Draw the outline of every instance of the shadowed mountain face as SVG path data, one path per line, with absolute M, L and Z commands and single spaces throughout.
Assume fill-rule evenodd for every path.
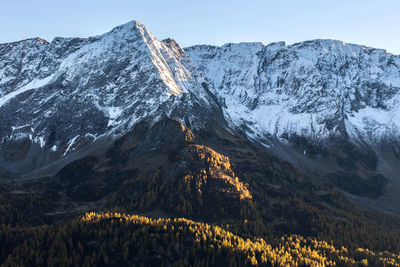
M 213 222 L 234 224 L 245 219 L 254 222 L 248 226 L 250 232 L 262 232 L 266 225 L 284 233 L 289 231 L 316 235 L 323 222 L 308 221 L 300 211 L 293 222 L 288 223 L 293 213 L 280 211 L 284 206 L 301 207 L 304 212 L 315 209 L 330 218 L 340 217 L 355 206 L 368 210 L 378 210 L 396 214 L 400 213 L 400 151 L 400 58 L 385 51 L 333 40 L 314 40 L 287 46 L 283 43 L 264 45 L 260 43 L 227 44 L 220 47 L 201 45 L 183 49 L 173 39 L 159 40 L 141 23 L 133 21 L 102 35 L 88 38 L 55 38 L 51 43 L 39 38 L 0 45 L 0 182 L 18 181 L 29 184 L 41 191 L 46 187 L 59 193 L 54 196 L 54 207 L 48 209 L 48 214 L 64 214 L 69 210 L 80 212 L 93 208 L 99 210 L 116 206 L 128 210 L 170 215 L 181 215 Z M 351 198 L 352 204 L 342 204 Z

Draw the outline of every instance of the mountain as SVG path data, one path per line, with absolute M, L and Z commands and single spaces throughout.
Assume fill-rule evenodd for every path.
M 399 115 L 400 58 L 383 50 L 331 40 L 314 40 L 287 46 L 283 42 L 266 45 L 259 43 L 226 44 L 220 47 L 200 45 L 182 49 L 173 39 L 159 40 L 142 24 L 132 21 L 105 34 L 85 39 L 77 38 L 55 38 L 51 43 L 39 38 L 1 45 L 0 50 L 0 121 L 1 148 L 0 153 L 0 172 L 9 179 L 21 177 L 36 177 L 55 174 L 68 163 L 105 148 L 143 120 L 158 121 L 163 114 L 179 120 L 193 130 L 204 128 L 210 119 L 230 131 L 239 132 L 270 153 L 290 162 L 308 174 L 318 176 L 323 182 L 327 181 L 354 195 L 378 198 L 388 191 L 383 201 L 376 204 L 381 208 L 388 206 L 397 210 L 390 202 L 400 202 L 396 192 L 400 189 L 398 160 L 400 156 L 399 133 L 400 119 Z
M 144 25 L 134 21 L 116 28 L 106 34 L 86 39 L 56 38 L 50 43 L 40 39 L 32 39 L 19 42 L 1 45 L 0 50 L 1 73 L 0 92 L 0 119 L 1 153 L 0 167 L 11 173 L 23 174 L 47 165 L 73 153 L 82 154 L 82 150 L 95 142 L 104 144 L 102 140 L 108 137 L 120 136 L 142 120 L 155 120 L 163 114 L 182 120 L 191 127 L 200 127 L 206 119 L 212 116 L 215 120 L 223 120 L 223 116 L 213 96 L 205 88 L 204 78 L 195 72 L 196 67 L 192 61 L 174 41 L 161 42 L 152 35 Z
M 400 85 L 400 58 L 381 49 L 375 49 L 334 40 L 313 40 L 287 46 L 283 42 L 266 45 L 259 43 L 226 44 L 220 47 L 201 45 L 186 48 L 187 53 L 205 74 L 209 82 L 213 84 L 214 93 L 220 102 L 226 119 L 231 126 L 238 128 L 251 140 L 258 143 L 268 151 L 294 164 L 309 174 L 318 174 L 324 181 L 328 180 L 348 192 L 358 195 L 381 197 L 387 184 L 391 184 L 386 197 L 377 205 L 382 208 L 400 200 L 396 196 L 399 189 L 398 162 L 400 154 L 399 136 L 400 119 L 399 115 Z
M 252 252 L 256 261 L 277 263 L 275 253 L 268 254 L 272 245 L 290 254 L 296 242 L 303 248 L 312 243 L 317 257 L 304 254 L 295 260 L 286 259 L 281 261 L 309 265 L 324 258 L 323 248 L 329 247 L 328 259 L 343 264 L 372 262 L 396 265 L 400 239 L 400 166 L 400 112 L 400 57 L 381 50 L 334 40 L 315 40 L 289 45 L 282 42 L 265 45 L 261 43 L 226 44 L 222 46 L 199 45 L 183 48 L 173 39 L 158 40 L 142 23 L 132 21 L 101 35 L 87 38 L 56 38 L 50 42 L 37 38 L 0 45 L 0 228 L 0 243 L 5 244 L 0 260 L 3 264 L 38 265 L 45 256 L 55 260 L 66 255 L 43 256 L 42 251 L 56 231 L 69 232 L 92 231 L 78 217 L 86 212 L 97 211 L 102 220 L 95 220 L 111 237 L 113 220 L 103 220 L 121 216 L 103 212 L 118 212 L 143 215 L 132 228 L 143 230 L 138 238 L 145 240 L 161 229 L 147 230 L 146 221 L 156 228 L 161 219 L 181 217 L 202 223 L 185 222 L 183 227 L 205 226 L 201 233 L 208 237 L 210 224 L 226 229 L 227 238 L 220 242 L 204 236 L 204 247 L 199 248 L 208 263 L 217 245 L 217 259 L 222 264 L 232 260 L 230 246 L 223 248 L 219 245 L 249 237 L 248 246 L 261 246 L 254 249 L 243 248 L 236 258 L 244 264 L 251 264 L 253 258 L 242 256 Z M 188 248 L 196 247 L 197 238 L 191 230 L 185 234 L 185 240 L 179 240 L 180 229 L 171 229 L 170 235 L 164 235 L 167 247 L 142 247 L 131 257 L 153 264 L 168 263 L 166 256 L 174 245 L 188 244 L 184 254 L 194 264 Z M 129 257 L 120 255 L 100 240 L 97 233 L 81 239 L 74 239 L 66 245 L 79 256 L 76 263 L 88 255 L 87 264 L 105 264 L 107 260 L 95 255 L 118 256 L 124 265 Z M 23 256 L 28 246 L 35 252 L 17 259 L 11 256 L 14 250 Z M 175 248 L 174 263 L 182 263 L 183 255 Z M 148 256 L 160 250 L 164 258 L 157 260 Z M 131 242 L 124 239 L 113 242 L 129 247 Z M 24 245 L 18 241 L 29 237 L 31 243 Z M 161 221 L 165 227 L 171 227 L 171 220 Z M 62 240 L 55 247 L 64 251 Z M 342 251 L 335 255 L 335 248 L 342 247 Z
M 399 132 L 398 106 L 400 82 L 400 57 L 388 53 L 384 50 L 368 48 L 360 45 L 349 44 L 334 40 L 314 40 L 287 46 L 283 42 L 266 45 L 254 43 L 226 44 L 220 47 L 199 45 L 187 48 L 186 51 L 214 86 L 216 95 L 224 105 L 224 112 L 231 123 L 237 126 L 246 125 L 248 135 L 254 139 L 261 138 L 265 135 L 274 137 L 282 142 L 290 141 L 293 136 L 301 136 L 321 142 L 333 136 L 346 133 L 353 142 L 375 144 L 385 139 L 397 139 Z

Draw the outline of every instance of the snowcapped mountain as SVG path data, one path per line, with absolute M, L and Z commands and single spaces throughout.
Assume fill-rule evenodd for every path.
M 393 207 L 393 203 L 400 203 L 398 192 L 400 188 L 399 169 L 400 150 L 400 57 L 381 50 L 334 40 L 313 40 L 287 46 L 282 42 L 266 45 L 255 43 L 226 44 L 220 47 L 205 45 L 190 46 L 185 50 L 213 86 L 213 92 L 221 104 L 225 118 L 232 127 L 244 132 L 247 137 L 254 142 L 262 145 L 266 151 L 286 160 L 298 167 L 304 172 L 352 194 L 377 198 L 387 191 L 375 204 L 379 209 Z
M 142 24 L 133 20 L 102 35 L 88 38 L 55 38 L 51 43 L 39 38 L 0 45 L 0 173 L 11 175 L 27 174 L 58 163 L 57 169 L 100 148 L 105 147 L 126 134 L 143 121 L 153 124 L 166 116 L 177 119 L 196 133 L 215 124 L 235 135 L 245 136 L 256 144 L 263 144 L 258 148 L 287 160 L 307 173 L 318 174 L 345 190 L 352 192 L 352 186 L 341 181 L 357 181 L 365 191 L 371 190 L 373 196 L 378 195 L 389 182 L 396 188 L 400 188 L 397 165 L 400 155 L 400 57 L 381 50 L 334 40 L 313 40 L 287 46 L 282 42 L 265 45 L 258 43 L 226 44 L 222 46 L 197 45 L 183 49 L 172 39 L 160 41 Z M 378 187 L 378 194 L 372 189 Z
M 0 45 L 0 111 L 1 165 L 10 171 L 14 168 L 34 169 L 64 156 L 105 136 L 120 136 L 144 119 L 152 120 L 164 114 L 179 119 L 194 128 L 201 126 L 211 113 L 215 119 L 222 118 L 219 108 L 206 88 L 204 78 L 195 71 L 196 66 L 174 40 L 158 41 L 144 25 L 134 21 L 118 27 L 103 35 L 85 39 L 71 38 L 56 38 L 50 43 L 39 38 Z

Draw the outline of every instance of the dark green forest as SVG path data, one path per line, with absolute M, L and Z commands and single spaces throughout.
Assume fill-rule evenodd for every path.
M 275 266 L 325 266 L 329 265 L 352 266 L 372 265 L 377 266 L 400 266 L 400 236 L 399 217 L 382 212 L 361 210 L 332 185 L 317 183 L 288 163 L 252 148 L 245 142 L 234 137 L 222 139 L 213 143 L 202 142 L 204 136 L 200 136 L 195 143 L 191 131 L 178 124 L 177 140 L 161 145 L 154 151 L 139 152 L 141 141 L 132 141 L 132 136 L 118 140 L 114 146 L 103 155 L 83 158 L 68 165 L 53 177 L 13 182 L 0 186 L 0 259 L 2 266 L 241 266 L 252 265 Z

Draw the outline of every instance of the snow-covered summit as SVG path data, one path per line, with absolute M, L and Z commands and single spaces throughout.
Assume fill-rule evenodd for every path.
M 4 44 L 0 46 L 0 135 L 2 147 L 2 161 L 7 161 L 8 151 L 13 149 L 16 143 L 24 142 L 24 152 L 17 161 L 36 161 L 26 155 L 39 153 L 32 147 L 38 147 L 44 154 L 48 153 L 63 157 L 77 149 L 91 143 L 102 136 L 119 136 L 144 119 L 151 120 L 165 114 L 179 119 L 192 127 L 199 127 L 210 114 L 218 114 L 217 104 L 206 89 L 205 78 L 195 72 L 196 66 L 183 50 L 159 40 L 142 24 L 132 21 L 101 35 L 84 39 L 80 38 L 55 38 L 51 43 L 43 42 L 33 39 L 16 43 Z

